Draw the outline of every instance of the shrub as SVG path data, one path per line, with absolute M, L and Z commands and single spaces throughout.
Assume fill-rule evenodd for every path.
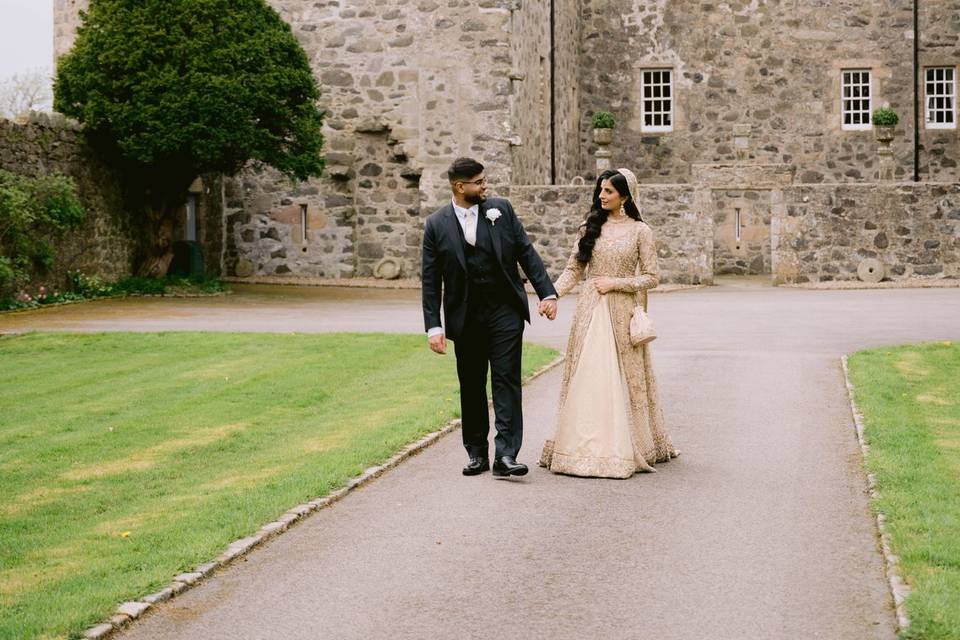
M 216 279 L 195 279 L 180 277 L 147 278 L 129 277 L 110 283 L 104 281 L 98 276 L 89 276 L 79 271 L 73 271 L 68 274 L 69 290 L 63 291 L 48 288 L 44 285 L 21 288 L 16 295 L 0 296 L 0 311 L 40 307 L 46 305 L 108 297 L 117 297 L 147 295 L 212 295 L 229 291 L 223 282 Z M 0 270 L 4 263 L 0 260 Z
M 899 120 L 898 114 L 892 109 L 888 107 L 881 107 L 874 110 L 872 114 L 872 123 L 876 126 L 894 126 L 898 124 Z
M 51 241 L 79 225 L 87 214 L 76 193 L 76 186 L 70 178 L 57 174 L 29 177 L 0 170 L 0 299 L 8 298 L 37 276 L 45 273 L 53 265 L 55 254 Z
M 615 121 L 612 114 L 604 111 L 594 113 L 592 117 L 592 125 L 594 129 L 613 129 L 615 126 Z

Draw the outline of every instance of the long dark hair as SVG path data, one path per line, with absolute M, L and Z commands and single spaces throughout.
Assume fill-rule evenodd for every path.
M 609 212 L 602 208 L 599 197 L 603 181 L 608 179 L 621 197 L 630 198 L 623 204 L 626 214 L 631 218 L 638 221 L 642 220 L 639 210 L 630 193 L 628 183 L 625 177 L 615 170 L 606 170 L 598 177 L 593 196 L 592 207 L 583 224 L 586 228 L 584 236 L 579 240 L 578 246 L 577 261 L 582 264 L 587 264 L 590 260 L 597 239 L 600 235 L 602 226 L 607 220 Z

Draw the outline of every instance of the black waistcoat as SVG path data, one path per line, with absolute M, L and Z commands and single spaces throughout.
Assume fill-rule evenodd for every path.
M 476 247 L 467 243 L 463 231 L 458 222 L 457 226 L 460 231 L 460 239 L 463 244 L 464 254 L 466 262 L 468 287 L 467 298 L 469 302 L 510 302 L 512 297 L 512 290 L 506 280 L 491 243 L 491 236 L 488 230 L 481 231 L 479 227 L 482 223 L 478 220 Z

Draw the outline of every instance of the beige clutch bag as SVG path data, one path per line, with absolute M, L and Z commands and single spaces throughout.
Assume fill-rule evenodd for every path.
M 650 342 L 657 337 L 656 330 L 653 322 L 649 315 L 641 305 L 637 305 L 634 310 L 630 323 L 630 340 L 632 345 L 636 347 Z

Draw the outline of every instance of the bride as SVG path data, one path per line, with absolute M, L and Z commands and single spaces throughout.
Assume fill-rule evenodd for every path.
M 596 477 L 627 478 L 639 471 L 654 472 L 653 464 L 678 456 L 665 430 L 648 345 L 631 346 L 628 329 L 635 305 L 647 305 L 647 290 L 659 285 L 658 267 L 652 230 L 642 221 L 636 204 L 638 191 L 636 176 L 626 168 L 602 173 L 596 182 L 592 208 L 581 228 L 571 256 L 555 287 L 560 296 L 566 295 L 587 274 L 579 295 L 566 351 L 555 437 L 546 442 L 539 464 L 556 473 Z

